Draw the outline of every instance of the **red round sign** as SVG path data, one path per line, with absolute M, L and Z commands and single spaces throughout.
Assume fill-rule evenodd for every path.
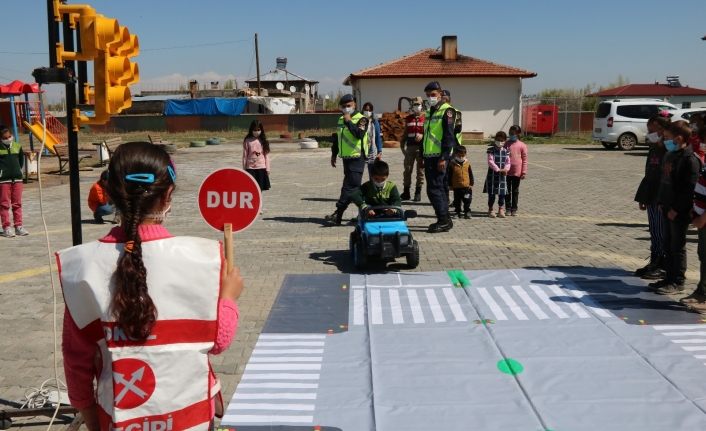
M 213 172 L 202 182 L 198 195 L 199 209 L 204 220 L 215 229 L 223 231 L 225 223 L 231 223 L 233 232 L 242 231 L 251 225 L 257 217 L 260 211 L 262 202 L 260 189 L 254 178 L 244 170 L 233 168 L 224 168 Z
M 153 371 L 147 363 L 141 360 L 132 358 L 126 358 L 115 361 L 112 365 L 113 377 L 113 387 L 114 403 L 117 408 L 124 409 L 131 409 L 139 406 L 146 402 L 151 396 L 155 390 L 156 382 L 155 376 Z

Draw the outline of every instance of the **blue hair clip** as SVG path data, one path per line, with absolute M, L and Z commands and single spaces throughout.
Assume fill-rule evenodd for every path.
M 174 169 L 170 164 L 167 168 L 169 174 L 171 178 L 173 183 L 177 182 L 176 181 L 176 174 Z
M 125 180 L 130 181 L 144 183 L 150 183 L 148 184 L 154 183 L 155 179 L 154 174 L 150 173 L 138 173 L 134 174 L 129 174 L 125 176 Z

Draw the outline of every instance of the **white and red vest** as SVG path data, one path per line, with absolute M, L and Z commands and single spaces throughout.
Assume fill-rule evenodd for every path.
M 415 144 L 420 144 L 414 140 L 414 139 L 417 134 L 423 135 L 424 131 L 424 125 L 425 117 L 423 113 L 422 115 L 418 116 L 412 115 L 408 115 L 405 120 L 405 135 L 410 143 Z
M 222 261 L 220 243 L 211 240 L 188 237 L 174 237 L 142 242 L 143 259 L 147 274 L 148 291 L 157 309 L 157 320 L 148 339 L 143 342 L 130 341 L 116 325 L 110 311 L 113 286 L 112 278 L 119 257 L 123 252 L 123 243 L 92 242 L 66 249 L 57 253 L 61 283 L 68 311 L 80 330 L 97 343 L 101 357 L 96 394 L 102 430 L 121 431 L 162 431 L 207 430 L 211 419 L 211 396 L 209 389 L 210 366 L 207 354 L 214 345 L 217 331 L 218 304 Z

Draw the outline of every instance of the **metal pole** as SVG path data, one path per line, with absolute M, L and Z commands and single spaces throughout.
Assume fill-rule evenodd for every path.
M 26 92 L 24 96 L 25 101 L 26 111 L 26 120 L 30 125 L 32 122 L 32 113 L 31 106 L 29 102 L 29 96 Z M 30 151 L 34 151 L 33 139 L 33 135 L 29 130 L 28 132 L 29 139 L 30 145 Z
M 59 26 L 55 19 L 54 12 L 54 0 L 47 0 L 48 33 L 48 37 L 49 67 L 57 67 L 57 60 L 56 45 L 59 40 Z
M 257 95 L 260 96 L 261 94 L 260 71 L 259 58 L 259 56 L 258 35 L 259 34 L 255 33 L 255 46 L 256 62 L 257 84 Z
M 74 111 L 77 107 L 76 88 L 75 80 L 72 78 L 67 80 L 66 85 L 66 114 L 68 141 L 69 165 L 70 193 L 70 201 L 72 232 L 73 245 L 78 245 L 82 243 L 81 217 L 81 206 L 79 168 L 78 147 L 78 134 L 74 127 Z M 69 14 L 65 14 L 63 20 L 63 35 L 64 49 L 67 51 L 74 51 L 74 34 L 70 24 Z M 75 70 L 73 61 L 66 61 L 63 66 L 67 69 Z
M 17 114 L 14 95 L 10 95 L 10 108 L 12 120 L 12 130 L 13 136 L 16 140 L 20 140 L 19 139 L 17 124 Z
M 86 104 L 90 102 L 86 99 L 84 90 L 87 83 L 87 61 L 77 61 L 78 93 L 78 104 Z M 77 26 L 76 30 L 76 52 L 82 52 L 80 27 Z

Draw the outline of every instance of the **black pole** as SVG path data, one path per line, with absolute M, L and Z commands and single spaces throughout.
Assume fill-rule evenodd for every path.
M 260 70 L 259 58 L 259 54 L 258 35 L 259 34 L 255 33 L 255 46 L 256 62 L 257 84 L 257 95 L 260 96 L 261 94 Z
M 81 105 L 86 104 L 90 101 L 86 100 L 84 89 L 86 85 L 87 81 L 87 62 L 78 60 L 77 64 L 78 90 L 78 103 Z M 80 26 L 77 26 L 76 31 L 76 52 L 82 52 L 81 37 Z
M 49 55 L 49 67 L 53 68 L 57 66 L 56 44 L 59 39 L 59 28 L 58 24 L 55 20 L 53 3 L 54 5 L 54 0 L 47 0 L 48 31 Z
M 74 128 L 74 122 L 73 113 L 77 106 L 76 91 L 76 84 L 75 79 L 71 78 L 66 81 L 66 104 L 69 163 L 70 195 L 70 203 L 73 245 L 78 245 L 82 243 L 80 192 L 79 180 L 78 135 Z M 74 35 L 73 30 L 70 26 L 70 19 L 68 14 L 64 14 L 63 21 L 63 37 L 64 49 L 68 52 L 74 51 Z M 66 61 L 63 68 L 74 70 L 74 61 Z

